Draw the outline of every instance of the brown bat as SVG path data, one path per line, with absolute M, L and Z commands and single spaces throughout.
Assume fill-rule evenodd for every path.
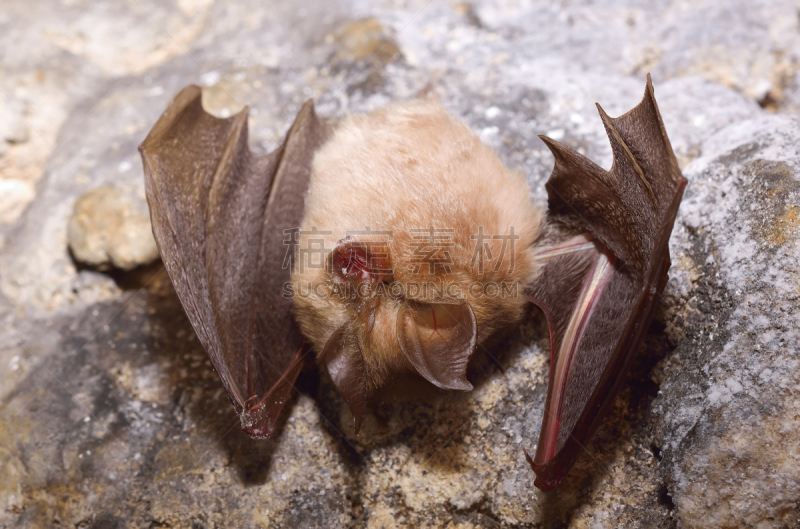
M 163 261 L 189 318 L 233 402 L 245 433 L 256 438 L 271 436 L 310 345 L 351 412 L 358 432 L 368 399 L 412 373 L 443 389 L 471 390 L 466 367 L 478 344 L 518 323 L 531 300 L 542 308 L 550 326 L 551 364 L 547 403 L 534 459 L 524 452 L 537 477 L 534 485 L 546 491 L 558 486 L 610 407 L 651 318 L 670 265 L 668 242 L 685 184 L 662 123 L 649 75 L 643 101 L 634 109 L 615 120 L 598 108 L 613 148 L 614 164 L 608 172 L 568 147 L 542 136 L 556 159 L 549 182 L 547 215 L 534 205 L 522 174 L 510 170 L 463 124 L 447 114 L 435 99 L 394 104 L 367 115 L 353 115 L 331 124 L 317 117 L 310 101 L 301 110 L 280 148 L 263 157 L 253 156 L 247 144 L 247 110 L 223 120 L 203 111 L 200 87 L 186 87 L 163 114 L 141 146 L 153 230 Z

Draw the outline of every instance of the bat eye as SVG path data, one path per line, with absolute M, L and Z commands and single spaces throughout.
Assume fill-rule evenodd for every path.
M 368 265 L 368 257 L 366 247 L 362 247 L 356 243 L 350 243 L 337 246 L 332 253 L 332 267 L 335 273 L 346 279 L 358 279 L 367 278 L 372 275 Z
M 349 236 L 340 240 L 331 253 L 330 262 L 332 272 L 343 279 L 357 283 L 368 281 L 372 282 L 381 281 L 391 282 L 393 277 L 389 248 L 387 242 L 359 241 Z

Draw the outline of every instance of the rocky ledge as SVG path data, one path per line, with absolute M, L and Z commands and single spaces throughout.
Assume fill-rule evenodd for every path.
M 714 2 L 460 2 L 321 0 L 282 3 L 200 0 L 106 2 L 5 0 L 0 21 L 0 367 L 0 527 L 800 527 L 800 330 L 800 117 L 800 24 L 793 0 Z M 546 391 L 549 343 L 544 320 L 534 310 L 517 331 L 494 346 L 469 375 L 477 388 L 469 394 L 441 393 L 424 403 L 387 405 L 371 410 L 359 437 L 348 432 L 346 408 L 319 371 L 302 374 L 277 439 L 253 442 L 239 431 L 236 417 L 158 261 L 154 262 L 143 199 L 143 176 L 136 148 L 177 90 L 192 82 L 205 85 L 204 105 L 223 117 L 249 104 L 251 148 L 262 154 L 275 147 L 304 100 L 314 97 L 319 113 L 335 117 L 435 89 L 446 108 L 463 119 L 511 165 L 527 173 L 534 198 L 541 203 L 553 159 L 535 134 L 548 133 L 608 167 L 612 156 L 593 102 L 615 116 L 639 102 L 647 71 L 652 73 L 665 124 L 689 183 L 671 242 L 673 264 L 659 310 L 616 406 L 560 490 L 546 495 L 537 490 L 521 449 L 535 445 Z

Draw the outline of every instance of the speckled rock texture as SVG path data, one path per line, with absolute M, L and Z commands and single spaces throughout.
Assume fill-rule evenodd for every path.
M 668 320 L 668 334 L 679 347 L 654 371 L 662 390 L 653 404 L 653 412 L 661 416 L 656 426 L 656 443 L 663 453 L 662 472 L 681 521 L 688 526 L 739 527 L 798 527 L 798 492 L 800 488 L 800 403 L 797 399 L 800 383 L 800 118 L 796 116 L 765 116 L 728 127 L 703 143 L 703 155 L 684 170 L 695 183 L 682 206 L 681 230 L 674 241 L 687 249 L 677 256 L 684 263 L 676 278 L 674 320 Z
M 191 0 L 158 1 L 4 0 L 0 9 L 0 478 L 0 527 L 653 527 L 800 527 L 800 340 L 798 336 L 800 297 L 800 8 L 794 0 L 564 2 L 508 0 L 465 2 L 318 0 L 286 2 Z M 143 204 L 143 175 L 136 148 L 173 96 L 188 83 L 202 84 L 206 109 L 224 117 L 250 105 L 250 146 L 260 155 L 276 147 L 305 99 L 315 98 L 318 113 L 335 118 L 434 90 L 448 110 L 460 117 L 511 166 L 526 173 L 534 199 L 542 205 L 553 158 L 535 134 L 558 138 L 608 168 L 612 156 L 594 101 L 614 117 L 637 104 L 649 70 L 668 132 L 689 184 L 671 242 L 673 266 L 660 308 L 615 407 L 560 489 L 547 495 L 536 490 L 521 448 L 533 449 L 539 432 L 549 364 L 547 328 L 543 316 L 533 309 L 520 328 L 478 355 L 468 377 L 476 386 L 472 393 L 431 392 L 429 400 L 373 407 L 358 437 L 348 431 L 348 412 L 322 371 L 302 373 L 276 439 L 254 442 L 238 431 L 238 419 L 184 314 L 161 263 L 99 272 L 76 261 L 68 248 L 69 222 L 79 198 L 110 186 L 129 204 Z
M 72 255 L 79 263 L 101 270 L 113 268 L 129 271 L 137 267 L 149 264 L 159 258 L 158 250 L 152 234 L 152 229 L 146 204 L 134 200 L 128 195 L 120 192 L 112 186 L 104 186 L 88 191 L 77 199 L 67 227 L 68 245 Z

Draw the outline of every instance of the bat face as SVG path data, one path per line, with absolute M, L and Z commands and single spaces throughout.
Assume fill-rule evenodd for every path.
M 303 107 L 282 145 L 267 156 L 255 157 L 247 147 L 246 111 L 227 119 L 216 119 L 202 110 L 199 87 L 189 87 L 179 94 L 141 145 L 147 195 L 156 242 L 181 302 L 239 414 L 243 430 L 253 437 L 270 437 L 310 346 L 352 412 L 357 432 L 369 397 L 392 379 L 412 372 L 443 389 L 470 390 L 465 368 L 477 346 L 495 332 L 518 323 L 528 300 L 540 306 L 548 320 L 552 344 L 548 395 L 535 456 L 524 455 L 537 475 L 536 486 L 547 491 L 559 485 L 611 406 L 664 287 L 670 264 L 668 242 L 685 184 L 667 137 L 648 76 L 645 98 L 632 111 L 613 119 L 599 109 L 614 152 L 614 166 L 607 172 L 572 149 L 542 137 L 555 156 L 555 167 L 548 183 L 548 214 L 534 208 L 523 176 L 507 169 L 490 149 L 432 99 L 392 105 L 368 115 L 348 116 L 333 126 L 318 118 L 310 101 Z
M 416 372 L 440 388 L 466 390 L 473 388 L 466 378 L 466 365 L 477 344 L 496 331 L 518 322 L 526 303 L 523 290 L 539 272 L 532 251 L 544 217 L 531 201 L 529 190 L 522 176 L 505 168 L 496 155 L 464 125 L 448 115 L 434 99 L 392 105 L 368 115 L 350 116 L 338 124 L 328 141 L 314 156 L 305 216 L 298 234 L 298 249 L 292 277 L 296 321 L 328 370 L 341 394 L 351 394 L 356 383 L 356 405 L 347 399 L 358 425 L 364 399 L 397 373 Z M 330 364 L 359 373 L 357 377 L 337 377 Z

